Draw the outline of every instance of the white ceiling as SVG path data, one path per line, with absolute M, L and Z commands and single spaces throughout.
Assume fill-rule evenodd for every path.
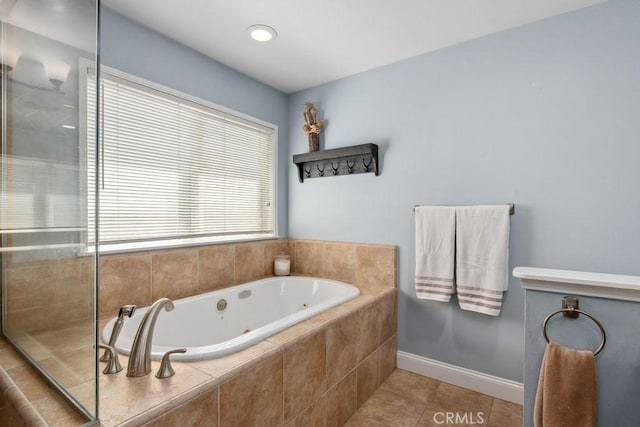
M 314 0 L 192 0 L 186 1 L 164 0 L 103 0 L 103 4 L 128 17 L 239 71 L 286 93 L 290 93 L 465 41 L 605 1 L 601 0 Z M 260 44 L 249 39 L 246 28 L 253 24 L 266 24 L 276 29 L 278 36 L 273 42 Z

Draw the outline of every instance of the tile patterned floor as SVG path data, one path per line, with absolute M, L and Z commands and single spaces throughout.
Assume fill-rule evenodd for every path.
M 397 368 L 392 374 L 349 420 L 346 426 L 351 427 L 405 427 L 457 426 L 516 427 L 522 426 L 522 406 L 405 371 Z

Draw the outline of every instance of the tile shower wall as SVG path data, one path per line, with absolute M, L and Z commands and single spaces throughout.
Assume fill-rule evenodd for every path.
M 92 300 L 92 259 L 87 257 L 76 257 L 78 258 L 28 262 L 15 262 L 9 261 L 6 266 L 7 293 L 6 297 L 8 325 L 12 330 L 29 331 L 35 331 L 69 325 L 93 317 Z

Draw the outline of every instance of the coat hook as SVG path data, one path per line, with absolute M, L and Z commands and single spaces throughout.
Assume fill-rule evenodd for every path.
M 348 173 L 351 174 L 355 165 L 355 160 L 352 161 L 348 160 L 347 161 Z
M 307 169 L 306 165 L 304 168 L 305 173 L 305 177 L 308 178 L 310 177 L 311 173 L 311 168 Z
M 320 169 L 318 164 L 316 164 L 316 167 L 318 171 L 320 177 L 324 176 L 324 167 L 323 165 L 323 169 Z
M 332 172 L 333 175 L 337 175 L 339 168 L 340 164 L 339 161 L 337 166 L 334 166 L 333 161 L 332 160 L 331 164 Z
M 362 162 L 365 168 L 366 172 L 369 172 L 369 169 L 371 165 L 372 161 L 370 158 L 368 165 L 365 161 L 365 157 L 364 159 L 363 157 Z

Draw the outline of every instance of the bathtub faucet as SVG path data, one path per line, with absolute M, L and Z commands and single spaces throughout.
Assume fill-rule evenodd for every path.
M 166 298 L 159 298 L 147 311 L 143 317 L 135 336 L 132 346 L 128 364 L 127 373 L 127 377 L 138 377 L 143 376 L 151 372 L 151 355 L 152 339 L 155 325 L 158 315 L 163 308 L 168 312 L 174 310 L 174 305 L 170 299 Z

